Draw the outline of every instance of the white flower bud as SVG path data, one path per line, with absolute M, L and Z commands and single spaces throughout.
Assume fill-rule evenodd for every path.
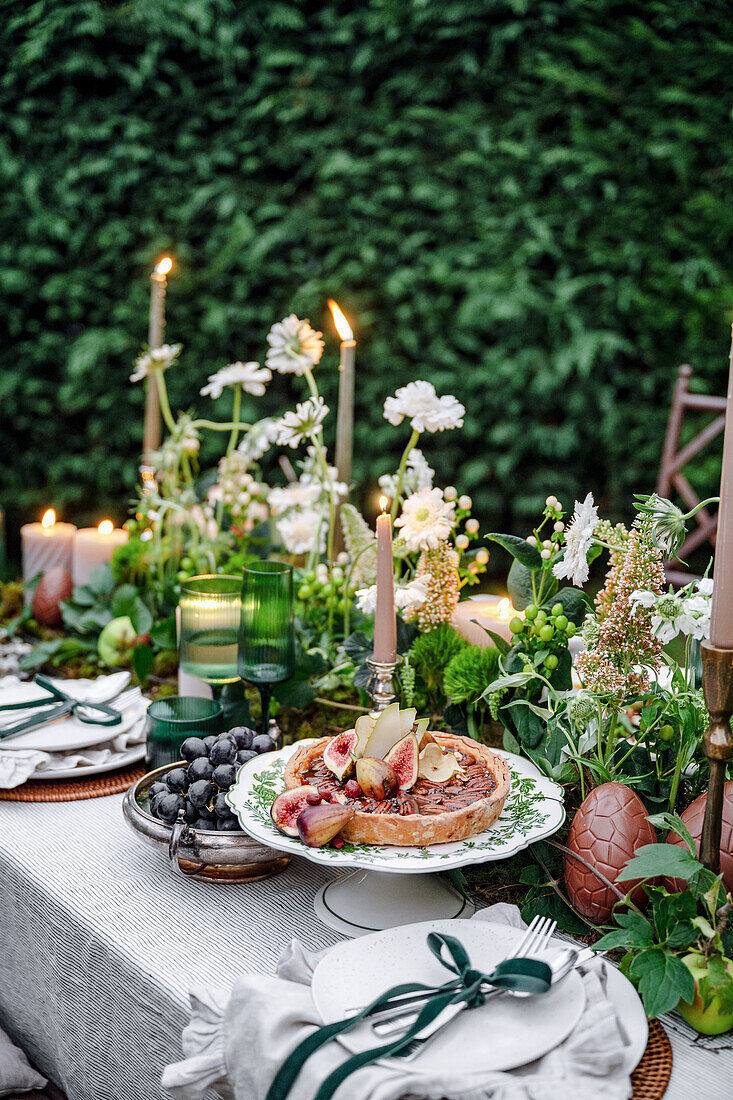
M 546 548 L 541 551 L 541 558 L 545 560 L 549 559 L 551 556 L 551 550 Z
M 469 545 L 469 540 L 467 536 L 463 534 L 456 536 L 455 544 L 457 548 L 461 550 L 465 550 Z
M 479 528 L 479 521 L 474 518 L 469 518 L 466 523 L 466 529 L 469 533 L 474 534 L 478 532 Z
M 472 506 L 472 500 L 470 496 L 466 495 L 462 495 L 458 501 L 458 507 L 464 510 L 469 510 Z
M 456 488 L 452 486 L 447 486 L 444 491 L 444 499 L 448 501 L 455 500 L 458 494 Z
M 552 495 L 546 498 L 546 506 L 553 509 L 558 507 L 559 503 L 556 497 Z
M 537 544 L 537 540 L 535 536 L 532 534 L 528 536 L 526 540 L 530 545 L 534 546 Z
M 555 532 L 561 532 L 565 529 L 565 524 L 561 521 L 556 521 L 553 528 Z
M 542 545 L 546 549 L 552 549 L 552 541 L 548 539 L 546 539 L 547 540 L 544 540 Z
M 476 557 L 476 562 L 482 565 L 488 564 L 489 558 L 489 554 L 487 550 L 482 549 L 477 552 Z

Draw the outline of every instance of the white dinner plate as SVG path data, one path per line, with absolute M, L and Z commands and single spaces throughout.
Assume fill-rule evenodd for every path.
M 325 955 L 315 969 L 312 984 L 313 1003 L 325 1024 L 344 1019 L 357 1005 L 366 1004 L 392 986 L 409 980 L 438 985 L 456 976 L 438 962 L 427 946 L 427 934 L 433 930 L 454 936 L 465 946 L 473 966 L 487 973 L 512 950 L 524 934 L 523 930 L 479 920 L 440 920 L 392 928 L 338 944 Z M 459 1052 L 462 1074 L 483 1074 L 506 1070 L 534 1061 L 562 1042 L 579 1022 L 586 1001 L 581 976 L 573 971 L 545 995 L 525 998 L 499 996 L 472 1010 L 462 1012 L 444 1031 L 433 1038 L 414 1061 L 403 1063 L 404 1067 L 423 1074 L 445 1075 Z M 337 1038 L 351 1052 L 360 1052 L 375 1046 L 375 1035 L 367 1022 Z M 562 944 L 555 941 L 544 957 L 551 958 Z
M 85 764 L 72 768 L 60 768 L 53 770 L 36 771 L 30 778 L 34 780 L 55 780 L 65 778 L 81 778 L 113 771 L 130 766 L 145 758 L 146 750 L 146 744 L 143 742 L 132 746 L 123 753 L 115 754 L 113 758 L 102 764 Z
M 72 716 L 13 737 L 6 741 L 0 740 L 0 752 L 3 748 L 14 749 L 33 749 L 49 752 L 67 752 L 112 740 L 126 731 L 145 714 L 149 702 L 140 695 L 136 698 L 123 710 L 121 723 L 113 726 L 103 726 L 85 723 Z

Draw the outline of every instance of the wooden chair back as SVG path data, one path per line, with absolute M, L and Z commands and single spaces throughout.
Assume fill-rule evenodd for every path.
M 684 363 L 679 368 L 671 405 L 656 490 L 658 495 L 671 499 L 675 489 L 689 510 L 700 504 L 700 498 L 682 472 L 684 466 L 702 449 L 723 433 L 725 425 L 726 398 L 692 393 L 687 390 L 693 373 L 692 367 Z M 706 506 L 695 515 L 696 528 L 685 538 L 678 555 L 683 558 L 707 541 L 714 549 L 717 526 L 717 512 L 711 512 Z M 684 446 L 679 447 L 682 425 L 686 413 L 692 410 L 719 414 Z M 682 586 L 695 579 L 695 575 L 684 571 L 678 562 L 665 562 L 665 571 L 668 581 L 675 586 Z

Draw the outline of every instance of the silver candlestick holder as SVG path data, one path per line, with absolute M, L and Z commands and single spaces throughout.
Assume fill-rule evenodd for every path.
M 397 657 L 394 661 L 384 662 L 377 661 L 372 657 L 367 657 L 366 662 L 373 673 L 367 688 L 372 704 L 370 714 L 377 715 L 395 700 L 395 694 L 393 688 L 393 675 L 402 658 Z

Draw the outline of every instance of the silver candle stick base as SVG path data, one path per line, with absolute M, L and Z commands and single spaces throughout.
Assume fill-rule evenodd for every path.
M 372 704 L 370 713 L 375 716 L 380 713 L 396 699 L 393 689 L 393 676 L 396 669 L 401 660 L 399 657 L 389 662 L 379 662 L 368 656 L 366 662 L 372 671 L 372 676 L 367 688 Z

